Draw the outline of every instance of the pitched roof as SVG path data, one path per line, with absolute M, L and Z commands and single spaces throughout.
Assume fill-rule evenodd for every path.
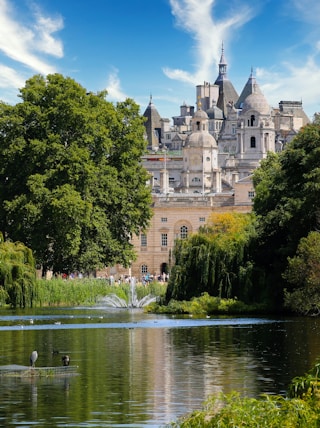
M 219 86 L 219 97 L 217 103 L 217 107 L 222 110 L 225 116 L 227 115 L 227 105 L 230 101 L 235 104 L 237 101 L 239 96 L 230 80 L 228 79 L 227 74 L 227 63 L 225 59 L 223 45 L 222 47 L 222 51 L 219 66 L 219 74 L 214 84 Z
M 241 93 L 240 96 L 235 104 L 235 108 L 240 109 L 238 108 L 242 108 L 244 102 L 247 97 L 254 93 L 257 94 L 264 96 L 263 95 L 257 82 L 256 83 L 256 79 L 253 74 L 253 70 L 251 70 L 251 73 L 248 80 Z
M 155 147 L 159 147 L 161 134 L 161 118 L 156 108 L 152 102 L 152 97 L 150 97 L 150 101 L 148 106 L 143 114 L 143 116 L 147 119 L 145 123 L 146 133 L 148 142 L 148 146 Z

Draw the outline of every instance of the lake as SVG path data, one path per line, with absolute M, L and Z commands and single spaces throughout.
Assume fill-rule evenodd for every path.
M 252 318 L 221 317 L 201 318 L 144 314 L 140 309 L 114 309 L 99 306 L 94 308 L 51 308 L 23 311 L 0 310 L 0 366 L 12 364 L 29 365 L 29 356 L 34 349 L 38 351 L 37 367 L 61 367 L 61 356 L 68 354 L 71 359 L 71 366 L 78 366 L 76 375 L 60 377 L 51 376 L 38 378 L 30 376 L 21 378 L 1 376 L 0 426 L 13 427 L 162 427 L 188 412 L 200 408 L 203 402 L 210 394 L 235 390 L 246 396 L 257 396 L 261 393 L 284 394 L 291 379 L 297 375 L 302 375 L 311 368 L 320 355 L 320 319 L 256 317 Z

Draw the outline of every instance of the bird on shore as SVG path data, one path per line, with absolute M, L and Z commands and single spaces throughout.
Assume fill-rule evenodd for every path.
M 30 356 L 30 365 L 33 367 L 35 367 L 35 363 L 38 357 L 38 355 L 37 351 L 33 351 Z
M 69 355 L 64 355 L 62 358 L 62 362 L 63 366 L 69 366 L 70 362 L 70 358 Z

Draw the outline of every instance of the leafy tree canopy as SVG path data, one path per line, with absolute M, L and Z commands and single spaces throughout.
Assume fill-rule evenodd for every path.
M 146 184 L 148 173 L 141 165 L 140 160 L 145 149 L 143 118 L 139 113 L 139 106 L 130 99 L 114 105 L 106 100 L 106 92 L 95 94 L 89 93 L 71 78 L 66 78 L 58 73 L 45 77 L 37 75 L 28 80 L 20 92 L 21 102 L 13 106 L 0 102 L 0 151 L 1 155 L 0 176 L 0 200 L 2 209 L 0 213 L 0 227 L 5 239 L 22 242 L 32 249 L 38 265 L 56 272 L 80 270 L 87 271 L 111 264 L 120 263 L 127 265 L 135 256 L 130 240 L 131 236 L 147 226 L 151 217 L 151 196 Z
M 277 273 L 279 279 L 287 266 L 287 257 L 292 257 L 296 252 L 300 239 L 307 236 L 309 232 L 319 229 L 320 210 L 320 125 L 312 124 L 304 127 L 281 154 L 269 154 L 266 160 L 262 161 L 261 166 L 254 173 L 253 179 L 256 195 L 254 201 L 254 211 L 257 215 L 259 228 L 259 240 L 260 246 L 257 252 L 261 262 L 269 272 Z
M 301 238 L 295 256 L 288 258 L 288 265 L 283 276 L 289 284 L 289 287 L 295 289 L 291 292 L 286 289 L 284 295 L 285 297 L 284 302 L 286 307 L 297 313 L 305 315 L 320 315 L 320 232 L 312 231 L 305 237 Z

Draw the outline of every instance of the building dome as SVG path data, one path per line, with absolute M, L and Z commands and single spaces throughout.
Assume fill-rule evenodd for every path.
M 219 108 L 217 106 L 214 102 L 211 108 L 207 110 L 207 114 L 209 119 L 213 119 L 222 120 L 224 119 L 223 115 L 223 111 Z
M 242 110 L 242 114 L 247 112 L 250 110 L 254 110 L 261 114 L 269 114 L 270 112 L 270 107 L 262 93 L 252 93 L 245 99 L 243 105 Z
M 194 115 L 194 119 L 208 119 L 208 116 L 206 112 L 200 109 L 196 111 Z
M 207 147 L 205 148 L 213 147 L 217 147 L 217 144 L 215 139 L 210 133 L 206 132 L 192 132 L 186 139 L 185 143 L 185 147 Z

